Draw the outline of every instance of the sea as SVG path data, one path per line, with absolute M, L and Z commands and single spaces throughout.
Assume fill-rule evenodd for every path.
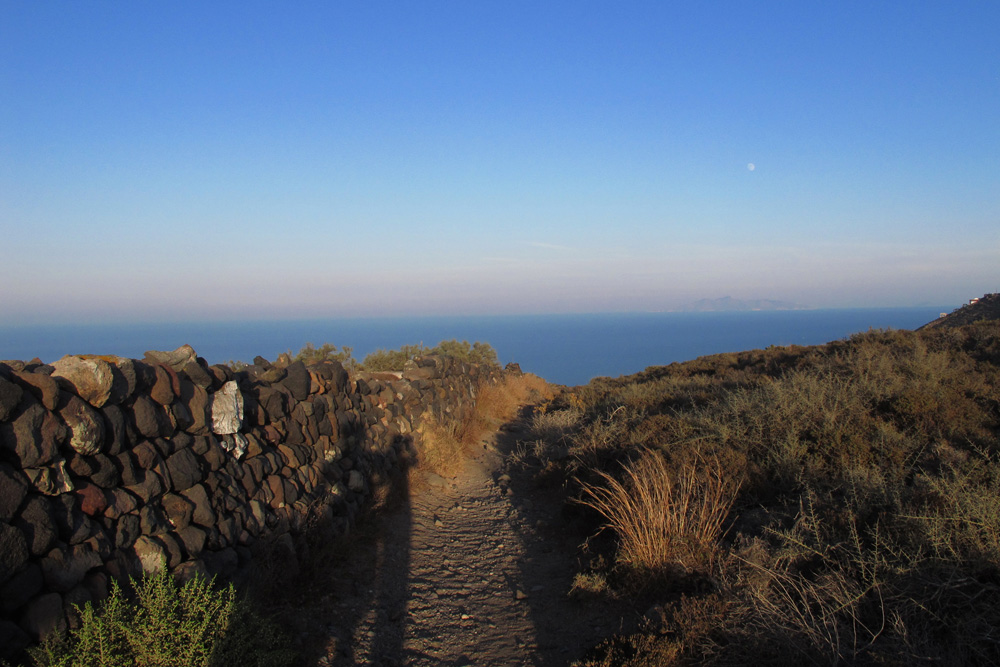
M 599 376 L 615 377 L 638 372 L 649 366 L 669 364 L 711 354 L 759 349 L 771 346 L 822 344 L 872 329 L 914 329 L 953 309 L 949 307 L 915 307 L 905 308 L 827 309 L 775 311 L 628 313 L 491 316 L 449 316 L 310 319 L 306 320 L 0 326 L 0 359 L 54 361 L 67 354 L 108 354 L 141 359 L 146 350 L 171 350 L 188 343 L 211 364 L 237 360 L 251 362 L 258 355 L 273 361 L 281 352 L 297 352 L 306 342 L 351 347 L 357 360 L 378 349 L 395 349 L 405 344 L 422 343 L 429 346 L 451 339 L 487 342 L 495 348 L 501 363 L 516 362 L 524 369 L 557 384 L 579 385 Z

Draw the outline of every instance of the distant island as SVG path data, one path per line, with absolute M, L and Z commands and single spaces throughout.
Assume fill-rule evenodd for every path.
M 764 311 L 787 310 L 798 310 L 807 309 L 807 307 L 796 303 L 766 299 L 741 300 L 729 296 L 715 299 L 703 299 L 682 306 L 678 311 L 685 312 L 712 312 L 735 311 Z

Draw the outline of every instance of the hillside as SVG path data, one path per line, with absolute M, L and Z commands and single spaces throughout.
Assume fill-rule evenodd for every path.
M 942 327 L 958 327 L 974 323 L 979 321 L 1000 320 L 1000 293 L 987 293 L 982 297 L 962 306 L 951 313 L 920 327 L 920 329 L 928 329 Z
M 536 418 L 536 434 L 552 434 L 531 447 L 522 461 L 540 483 L 566 489 L 568 523 L 590 524 L 592 537 L 583 553 L 576 588 L 609 601 L 630 600 L 639 628 L 604 639 L 581 664 L 591 666 L 787 664 L 1000 664 L 1000 657 L 1000 467 L 1000 323 L 989 321 L 922 331 L 873 331 L 822 346 L 795 346 L 710 356 L 615 379 L 602 378 L 563 396 Z

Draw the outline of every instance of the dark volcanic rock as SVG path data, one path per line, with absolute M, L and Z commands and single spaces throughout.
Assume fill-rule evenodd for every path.
M 0 421 L 6 421 L 10 416 L 20 402 L 23 392 L 20 386 L 3 377 L 0 377 Z
M 30 555 L 25 537 L 18 528 L 5 522 L 0 522 L 0 583 L 5 582 L 26 563 Z
M 168 458 L 166 463 L 174 489 L 178 491 L 183 491 L 202 481 L 203 473 L 197 459 L 191 449 L 182 449 Z
M 32 397 L 24 397 L 21 403 L 19 414 L 11 421 L 0 425 L 0 443 L 10 456 L 16 460 L 23 469 L 48 464 L 56 458 L 59 443 L 67 436 L 67 430 L 64 425 Z
M 0 463 L 0 521 L 8 521 L 15 516 L 27 494 L 29 486 L 27 479 L 23 473 L 4 464 Z
M 60 389 L 58 383 L 50 376 L 40 373 L 32 373 L 21 371 L 14 374 L 15 378 L 22 388 L 26 389 L 32 393 L 38 401 L 42 403 L 48 410 L 55 410 L 59 400 Z
M 31 495 L 27 500 L 14 523 L 20 528 L 26 539 L 27 546 L 32 556 L 40 556 L 49 550 L 58 537 L 57 526 L 52 517 L 49 501 L 44 496 Z
M 308 397 L 310 388 L 311 381 L 309 373 L 305 365 L 302 361 L 298 361 L 289 365 L 286 369 L 286 376 L 281 382 L 284 386 L 288 388 L 294 398 L 298 401 L 303 401 Z

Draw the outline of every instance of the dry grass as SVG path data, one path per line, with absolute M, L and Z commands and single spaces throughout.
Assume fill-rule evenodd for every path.
M 635 462 L 625 467 L 623 482 L 606 473 L 598 472 L 603 486 L 584 485 L 581 503 L 599 512 L 606 520 L 606 526 L 614 530 L 619 538 L 619 561 L 641 572 L 653 574 L 679 570 L 683 573 L 694 571 L 712 571 L 716 560 L 718 541 L 739 486 L 724 477 L 717 463 L 705 462 L 699 471 L 694 465 L 686 465 L 676 472 L 671 470 L 663 456 L 655 452 L 646 452 Z
M 527 404 L 551 399 L 554 390 L 543 379 L 531 374 L 506 374 L 500 382 L 480 385 L 477 389 L 474 407 L 458 422 L 442 423 L 431 416 L 426 417 L 420 429 L 418 464 L 423 468 L 444 476 L 451 476 L 457 471 L 468 448 L 480 442 L 483 437 L 516 417 L 520 408 Z

